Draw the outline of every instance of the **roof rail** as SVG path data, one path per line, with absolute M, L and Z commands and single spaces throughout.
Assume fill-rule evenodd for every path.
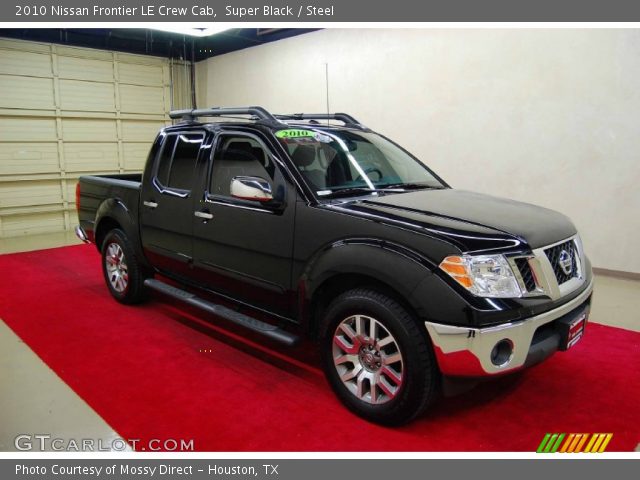
M 261 106 L 251 106 L 249 107 L 217 107 L 201 109 L 194 109 L 174 110 L 169 113 L 169 117 L 173 119 L 180 118 L 185 121 L 194 121 L 198 117 L 219 117 L 229 115 L 251 115 L 261 120 L 271 123 L 280 123 L 275 116 L 274 116 Z
M 359 121 L 349 114 L 343 113 L 329 113 L 307 114 L 303 113 L 287 114 L 272 114 L 262 107 L 258 106 L 250 106 L 248 107 L 216 107 L 201 109 L 194 109 L 174 110 L 169 113 L 169 117 L 173 119 L 181 119 L 187 122 L 193 122 L 198 117 L 218 117 L 238 115 L 252 115 L 257 120 L 272 124 L 282 124 L 281 120 L 335 120 L 342 121 L 346 126 L 350 126 L 362 129 L 367 129 Z
M 274 117 L 279 120 L 335 120 L 342 121 L 346 125 L 364 128 L 364 127 L 359 121 L 349 114 L 343 113 L 322 113 L 314 114 L 297 113 L 293 114 L 278 114 Z

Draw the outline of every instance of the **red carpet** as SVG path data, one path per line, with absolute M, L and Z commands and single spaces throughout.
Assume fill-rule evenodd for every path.
M 158 299 L 137 307 L 123 307 L 111 299 L 101 278 L 99 257 L 93 246 L 81 246 L 0 256 L 0 317 L 69 385 L 125 439 L 193 439 L 197 451 L 534 451 L 546 432 L 613 432 L 608 451 L 632 451 L 640 442 L 640 333 L 590 324 L 584 339 L 568 354 L 559 353 L 545 363 L 523 373 L 480 385 L 464 395 L 439 401 L 429 413 L 409 426 L 397 429 L 379 428 L 352 415 L 335 399 L 318 368 L 310 344 L 293 351 L 267 348 L 214 325 L 216 319 L 184 311 Z

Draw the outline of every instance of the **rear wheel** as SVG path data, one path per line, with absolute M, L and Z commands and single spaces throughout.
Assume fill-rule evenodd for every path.
M 361 288 L 349 291 L 336 298 L 327 309 L 322 326 L 322 354 L 325 373 L 332 387 L 338 396 L 349 409 L 368 420 L 387 425 L 399 425 L 410 421 L 424 411 L 437 394 L 440 377 L 431 346 L 426 333 L 407 310 L 392 298 L 373 290 Z
M 102 245 L 102 259 L 103 273 L 107 287 L 114 298 L 122 304 L 133 304 L 141 302 L 145 298 L 144 291 L 144 276 L 142 268 L 137 259 L 133 249 L 124 232 L 119 229 L 114 229 L 107 234 Z

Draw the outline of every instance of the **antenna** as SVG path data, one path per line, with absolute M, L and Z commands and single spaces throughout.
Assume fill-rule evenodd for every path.
M 330 108 L 329 97 L 329 78 L 328 67 L 328 63 L 329 62 L 325 63 L 325 72 L 326 94 L 326 99 L 327 121 L 327 125 L 329 125 Z

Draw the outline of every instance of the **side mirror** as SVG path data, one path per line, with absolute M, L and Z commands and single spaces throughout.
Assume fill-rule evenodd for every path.
M 230 192 L 232 197 L 244 200 L 255 201 L 265 203 L 273 201 L 273 196 L 271 184 L 266 180 L 260 177 L 244 176 L 238 176 L 231 179 Z

